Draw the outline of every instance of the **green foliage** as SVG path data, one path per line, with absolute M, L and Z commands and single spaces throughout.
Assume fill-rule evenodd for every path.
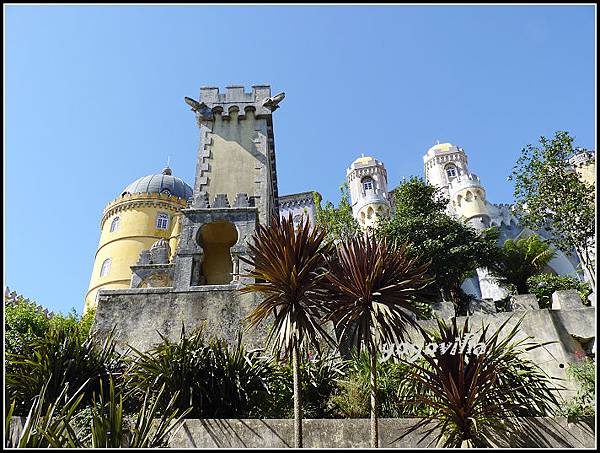
M 345 181 L 340 187 L 341 199 L 337 208 L 329 200 L 322 209 L 321 204 L 322 199 L 318 193 L 314 192 L 314 197 L 316 208 L 316 225 L 325 230 L 329 240 L 334 240 L 338 241 L 350 238 L 360 232 L 360 225 L 353 216 L 348 185 Z
M 496 228 L 485 229 L 480 235 L 472 228 L 446 214 L 445 209 L 447 202 L 437 187 L 426 184 L 421 178 L 411 177 L 394 190 L 395 198 L 395 214 L 390 220 L 380 222 L 377 233 L 391 242 L 404 243 L 408 244 L 408 254 L 413 257 L 419 257 L 423 262 L 430 261 L 429 271 L 435 278 L 434 286 L 444 299 L 454 302 L 460 315 L 467 308 L 461 303 L 462 297 L 460 286 L 464 279 L 473 276 L 478 267 L 487 267 L 496 260 L 498 252 L 497 242 L 499 233 Z
M 522 223 L 534 231 L 544 229 L 550 233 L 552 245 L 570 255 L 575 249 L 579 252 L 583 263 L 593 277 L 595 265 L 593 257 L 590 253 L 595 234 L 595 221 L 594 186 L 582 181 L 570 167 L 568 161 L 576 152 L 573 146 L 574 138 L 564 131 L 557 131 L 553 138 L 540 137 L 540 147 L 535 147 L 530 144 L 524 147 L 509 179 L 515 181 L 514 195 L 517 213 Z
M 344 418 L 364 418 L 370 416 L 370 358 L 364 349 L 359 355 L 355 349 L 343 364 L 344 374 L 337 379 L 337 387 L 335 391 L 329 398 L 327 404 L 333 416 Z M 387 418 L 411 416 L 424 416 L 426 412 L 423 407 L 418 407 L 415 411 L 411 412 L 412 407 L 398 404 L 397 393 L 400 386 L 404 385 L 409 366 L 401 363 L 397 363 L 391 360 L 377 362 L 376 376 L 377 388 L 377 400 L 379 404 L 379 415 Z
M 596 383 L 595 374 L 595 364 L 590 358 L 582 358 L 582 360 L 568 365 L 567 376 L 577 384 L 578 388 L 576 396 L 567 402 L 562 408 L 562 414 L 568 417 L 595 416 L 595 387 Z
M 489 326 L 485 326 L 468 342 L 470 331 L 467 318 L 462 328 L 457 327 L 455 317 L 450 325 L 438 319 L 436 331 L 424 332 L 425 343 L 443 343 L 447 347 L 442 351 L 439 347 L 423 355 L 421 363 L 412 364 L 406 383 L 399 392 L 402 401 L 409 405 L 426 405 L 434 409 L 433 413 L 416 424 L 401 437 L 431 424 L 440 431 L 433 441 L 446 448 L 459 447 L 463 445 L 492 446 L 489 437 L 493 430 L 514 431 L 519 425 L 518 416 L 551 416 L 559 405 L 553 393 L 554 388 L 549 377 L 536 365 L 522 356 L 524 352 L 544 345 L 535 343 L 528 337 L 516 341 L 522 320 L 518 321 L 507 335 L 499 335 L 511 318 L 507 319 L 495 332 L 488 334 Z M 476 353 L 473 347 L 459 347 L 466 344 L 483 344 L 485 349 Z M 460 345 L 457 349 L 448 349 L 454 344 Z M 411 388 L 413 381 L 417 386 L 416 390 Z
M 36 304 L 25 300 L 20 295 L 17 302 L 5 305 L 5 350 L 6 354 L 24 354 L 27 344 L 36 339 L 42 338 L 50 327 L 50 320 L 45 314 L 38 310 Z
M 515 240 L 509 239 L 505 241 L 500 251 L 498 261 L 492 264 L 490 268 L 491 274 L 498 278 L 501 284 L 510 288 L 518 294 L 524 294 L 528 292 L 528 285 L 527 281 L 529 277 L 542 273 L 544 269 L 556 254 L 549 244 L 538 235 L 534 234 L 528 237 Z
M 89 403 L 92 391 L 97 391 L 101 380 L 119 369 L 119 355 L 115 353 L 115 346 L 110 335 L 101 345 L 92 337 L 83 336 L 79 324 L 63 323 L 49 328 L 43 337 L 33 339 L 27 346 L 27 350 L 21 354 L 11 354 L 7 356 L 6 391 L 8 401 L 16 401 L 15 413 L 20 415 L 27 412 L 44 387 L 46 400 L 55 402 L 68 383 L 73 390 L 87 383 L 84 395 L 84 402 Z
M 552 307 L 552 294 L 556 291 L 574 289 L 578 291 L 584 305 L 590 305 L 588 298 L 592 291 L 590 285 L 575 278 L 567 276 L 562 276 L 547 274 L 533 275 L 527 279 L 527 292 L 536 295 L 541 309 Z
M 189 418 L 244 418 L 251 415 L 256 406 L 255 402 L 266 398 L 263 394 L 268 392 L 267 381 L 270 369 L 269 364 L 260 358 L 257 352 L 246 352 L 239 336 L 237 347 L 230 347 L 224 340 L 215 338 L 205 339 L 202 327 L 186 335 L 183 327 L 178 341 L 173 342 L 163 337 L 161 344 L 146 352 L 136 351 L 124 378 L 131 394 L 139 397 L 149 390 L 157 390 L 162 386 L 166 387 L 164 393 L 158 402 L 159 408 L 164 410 L 176 394 L 173 405 L 182 411 L 190 408 Z
M 161 399 L 164 388 L 160 389 L 152 402 L 150 392 L 146 393 L 140 412 L 130 422 L 124 417 L 123 406 L 123 395 L 115 385 L 111 375 L 108 380 L 108 391 L 103 391 L 101 381 L 99 394 L 92 393 L 93 406 L 77 411 L 84 396 L 83 386 L 68 399 L 68 383 L 55 400 L 48 399 L 45 385 L 35 398 L 20 436 L 17 440 L 7 436 L 6 447 L 35 448 L 51 447 L 56 448 L 148 448 L 165 447 L 176 430 L 181 424 L 187 412 L 183 412 L 177 419 L 178 410 L 172 408 L 172 400 L 163 413 L 158 412 L 157 401 Z M 7 414 L 5 424 L 7 434 L 13 417 L 14 401 Z
M 327 403 L 329 398 L 337 389 L 337 378 L 342 377 L 345 369 L 335 358 L 326 356 L 303 362 L 300 366 L 300 377 L 302 398 L 302 412 L 306 418 L 329 418 L 334 416 L 332 409 Z M 269 395 L 261 404 L 261 411 L 255 415 L 262 418 L 293 418 L 293 403 L 292 368 L 288 362 L 272 362 L 271 371 L 268 381 Z
M 43 313 L 36 304 L 21 296 L 17 296 L 17 302 L 5 305 L 5 348 L 6 354 L 26 354 L 29 350 L 28 345 L 35 340 L 43 339 L 51 327 L 57 330 L 68 330 L 75 332 L 83 338 L 87 337 L 91 328 L 95 315 L 95 309 L 89 311 L 80 319 L 73 308 L 68 315 L 55 314 L 50 317 Z

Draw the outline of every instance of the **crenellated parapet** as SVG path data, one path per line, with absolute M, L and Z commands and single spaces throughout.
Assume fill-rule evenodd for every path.
M 481 183 L 480 179 L 477 175 L 470 173 L 470 174 L 458 176 L 451 181 L 448 186 L 448 189 L 451 196 L 461 191 L 469 188 L 481 190 L 483 198 L 485 195 L 485 191 Z
M 145 207 L 153 207 L 163 209 L 169 211 L 176 212 L 186 207 L 187 203 L 186 199 L 167 194 L 159 193 L 134 193 L 132 194 L 125 194 L 120 197 L 113 200 L 105 207 L 101 220 L 101 227 L 103 230 L 106 220 L 119 212 L 131 209 Z
M 219 115 L 225 119 L 232 116 L 243 117 L 249 112 L 253 112 L 253 115 L 258 118 L 271 115 L 274 109 L 268 102 L 271 97 L 271 89 L 269 85 L 254 85 L 250 92 L 245 92 L 245 87 L 242 85 L 227 86 L 224 93 L 221 93 L 218 87 L 201 87 L 200 92 L 200 102 L 206 105 L 207 109 L 214 115 Z M 202 113 L 197 111 L 199 122 L 205 119 L 210 119 L 210 115 L 205 112 L 206 118 L 203 118 Z

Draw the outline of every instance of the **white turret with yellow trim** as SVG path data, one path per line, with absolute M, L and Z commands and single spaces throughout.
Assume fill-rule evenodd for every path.
M 101 222 L 101 236 L 96 254 L 90 283 L 85 299 L 85 310 L 97 306 L 96 295 L 99 289 L 122 289 L 130 287 L 132 275 L 131 266 L 136 264 L 141 252 L 150 248 L 160 239 L 167 240 L 172 257 L 177 247 L 178 237 L 181 230 L 180 210 L 186 207 L 187 201 L 192 195 L 192 188 L 179 178 L 172 176 L 171 169 L 167 167 L 159 174 L 144 176 L 131 183 L 121 192 L 121 196 L 108 204 L 104 210 Z
M 378 160 L 372 157 L 363 155 L 354 161 L 347 170 L 347 178 L 351 199 L 353 214 L 363 228 L 374 226 L 381 217 L 389 217 L 390 213 L 390 204 L 387 186 L 387 173 L 382 163 Z
M 490 226 L 490 216 L 487 206 L 485 190 L 478 176 L 469 172 L 468 165 L 468 160 L 464 150 L 450 143 L 440 143 L 430 148 L 424 157 L 424 171 L 427 182 L 440 188 L 450 201 L 449 210 L 468 224 L 479 230 Z

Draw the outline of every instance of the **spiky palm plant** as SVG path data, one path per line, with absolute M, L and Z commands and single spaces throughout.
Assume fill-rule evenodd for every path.
M 431 442 L 443 447 L 477 447 L 492 446 L 493 433 L 514 431 L 519 425 L 517 416 L 544 416 L 552 414 L 558 403 L 553 391 L 558 390 L 540 368 L 522 357 L 523 352 L 545 345 L 533 342 L 529 336 L 516 341 L 522 319 L 504 336 L 499 335 L 511 318 L 507 319 L 497 330 L 490 334 L 488 325 L 482 327 L 478 334 L 470 333 L 467 317 L 462 328 L 457 327 L 455 317 L 448 326 L 443 320 L 437 319 L 437 331 L 423 332 L 426 343 L 437 343 L 438 347 L 432 352 L 425 353 L 420 362 L 413 363 L 398 393 L 400 404 L 426 406 L 434 411 L 410 428 L 401 438 L 422 428 L 429 427 L 419 442 L 438 429 Z
M 80 334 L 78 328 L 59 326 L 50 328 L 44 337 L 33 340 L 28 346 L 28 354 L 8 354 L 9 371 L 6 375 L 6 388 L 8 399 L 16 401 L 15 413 L 21 415 L 27 412 L 45 386 L 45 401 L 61 401 L 58 397 L 68 383 L 71 389 L 78 389 L 83 383 L 87 383 L 84 395 L 84 403 L 89 403 L 93 391 L 98 391 L 100 381 L 119 370 L 120 356 L 115 350 L 115 345 L 112 339 L 112 332 L 102 343 L 92 336 L 85 337 Z
M 378 343 L 390 343 L 394 344 L 407 338 L 409 327 L 419 329 L 414 316 L 417 302 L 432 303 L 432 292 L 427 288 L 432 280 L 427 274 L 428 263 L 419 263 L 417 258 L 408 258 L 406 245 L 390 246 L 386 240 L 378 239 L 373 235 L 355 236 L 338 245 L 335 253 L 328 259 L 326 281 L 323 286 L 326 291 L 326 321 L 332 321 L 341 341 L 345 339 L 355 346 L 359 352 L 364 345 L 368 349 L 370 360 L 371 428 L 371 447 L 378 447 L 378 409 L 376 371 Z
M 235 418 L 247 417 L 254 408 L 254 402 L 260 393 L 268 394 L 267 380 L 270 370 L 267 362 L 258 357 L 258 351 L 247 352 L 242 343 L 240 334 L 236 345 L 229 345 L 226 341 L 216 338 L 205 338 L 203 324 L 187 335 L 183 326 L 178 340 L 172 341 L 162 336 L 162 343 L 145 352 L 134 350 L 135 354 L 131 359 L 130 365 L 124 376 L 124 382 L 130 393 L 140 399 L 150 389 L 154 391 L 165 385 L 165 389 L 159 402 L 160 410 L 166 406 L 173 395 L 177 394 L 174 405 L 181 410 L 191 408 L 190 417 Z
M 291 215 L 286 219 L 273 218 L 269 226 L 259 225 L 253 237 L 253 244 L 249 245 L 249 258 L 239 257 L 253 268 L 246 276 L 255 279 L 254 283 L 249 284 L 239 290 L 246 293 L 257 292 L 266 296 L 247 317 L 249 330 L 264 321 L 272 320 L 273 324 L 267 338 L 267 343 L 278 357 L 292 358 L 294 390 L 295 447 L 302 447 L 301 399 L 299 378 L 300 356 L 311 347 L 320 352 L 320 338 L 330 339 L 327 333 L 321 325 L 320 301 L 322 297 L 320 283 L 324 273 L 323 268 L 325 257 L 331 247 L 325 239 L 325 231 L 311 227 L 307 218 L 295 228 Z
M 491 273 L 499 279 L 500 283 L 514 288 L 518 294 L 523 294 L 528 292 L 528 288 L 527 281 L 529 277 L 542 273 L 544 269 L 556 254 L 548 242 L 544 241 L 539 235 L 534 234 L 528 237 L 515 240 L 509 239 L 505 241 L 500 251 L 498 261 L 490 267 Z

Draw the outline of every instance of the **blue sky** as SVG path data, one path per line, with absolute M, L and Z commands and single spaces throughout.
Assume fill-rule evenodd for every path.
M 99 224 L 103 208 L 133 179 L 161 171 L 170 155 L 172 171 L 192 186 L 199 134 L 184 96 L 198 98 L 200 86 L 271 84 L 273 92 L 285 91 L 286 97 L 274 117 L 279 194 L 316 190 L 337 203 L 346 168 L 361 153 L 377 157 L 387 166 L 390 189 L 406 176 L 423 174 L 422 156 L 437 140 L 453 142 L 467 151 L 471 171 L 479 175 L 492 203 L 511 203 L 512 186 L 506 180 L 523 146 L 557 130 L 569 130 L 580 147 L 595 148 L 595 9 L 593 5 L 565 6 L 184 6 L 5 6 L 5 137 L 4 148 L 5 170 L 5 285 L 55 311 L 82 310 L 99 236 Z

